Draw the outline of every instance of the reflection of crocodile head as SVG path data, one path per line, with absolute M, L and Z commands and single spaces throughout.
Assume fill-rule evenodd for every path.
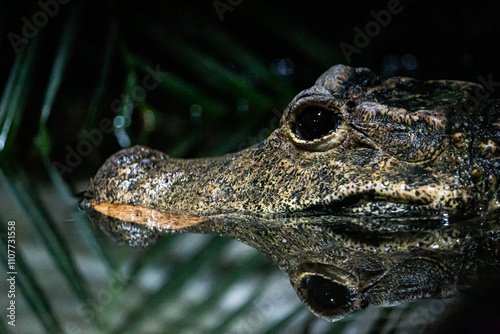
M 495 274 L 499 267 L 500 251 L 500 235 L 499 224 L 486 224 L 473 220 L 457 223 L 452 226 L 440 226 L 444 221 L 412 221 L 424 225 L 411 231 L 405 230 L 407 222 L 397 219 L 392 221 L 383 220 L 376 222 L 392 228 L 390 232 L 371 231 L 354 226 L 348 227 L 343 224 L 336 226 L 319 226 L 316 232 L 330 234 L 329 238 L 323 239 L 323 252 L 312 251 L 302 255 L 296 254 L 288 271 L 292 284 L 300 297 L 316 315 L 334 320 L 371 304 L 382 306 L 393 305 L 425 298 L 444 298 L 454 296 L 459 291 Z
M 479 100 L 475 95 L 482 96 L 482 87 L 471 83 L 452 81 L 420 81 L 397 77 L 382 82 L 367 69 L 338 66 L 333 67 L 319 78 L 314 86 L 298 94 L 286 109 L 279 127 L 262 143 L 239 152 L 220 157 L 188 160 L 172 159 L 160 152 L 143 147 L 135 147 L 118 152 L 107 160 L 92 181 L 86 195 L 93 220 L 131 244 L 146 245 L 165 230 L 178 229 L 225 234 L 249 244 L 278 261 L 281 268 L 287 272 L 298 294 L 316 314 L 332 319 L 369 304 L 385 305 L 421 298 L 450 296 L 454 294 L 462 278 L 466 285 L 472 282 L 465 273 L 464 260 L 468 255 L 482 264 L 469 270 L 474 278 L 483 265 L 472 249 L 479 248 L 475 242 L 498 242 L 498 225 L 469 229 L 460 222 L 466 218 L 474 222 L 498 219 L 499 202 L 497 180 L 500 162 L 500 114 L 494 101 Z M 142 228 L 141 224 L 158 227 L 154 229 Z

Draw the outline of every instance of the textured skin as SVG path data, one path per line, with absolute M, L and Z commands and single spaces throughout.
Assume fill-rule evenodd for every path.
M 147 228 L 103 215 L 90 208 L 100 204 L 124 204 L 148 208 L 186 220 L 203 218 L 203 222 L 183 230 L 224 234 L 256 247 L 268 256 L 277 260 L 281 269 L 287 272 L 299 296 L 317 315 L 333 320 L 369 304 L 386 305 L 422 298 L 452 296 L 463 286 L 474 284 L 486 269 L 494 273 L 499 266 L 498 219 L 499 204 L 497 179 L 500 168 L 500 115 L 498 102 L 472 99 L 483 92 L 481 86 L 472 83 L 453 81 L 419 81 L 407 78 L 392 78 L 382 82 L 368 69 L 337 65 L 325 72 L 312 87 L 301 92 L 294 98 L 285 111 L 279 127 L 262 143 L 236 153 L 220 157 L 187 160 L 173 159 L 158 151 L 138 146 L 118 152 L 108 159 L 93 179 L 86 195 L 86 205 L 94 222 L 129 244 L 146 246 L 167 230 L 168 224 L 149 224 L 155 228 Z M 318 139 L 306 140 L 297 132 L 299 114 L 312 106 L 335 113 L 339 123 L 333 131 Z M 329 308 L 314 301 L 304 279 L 308 276 L 322 277 L 349 288 L 349 302 Z M 480 102 L 471 109 L 471 100 Z

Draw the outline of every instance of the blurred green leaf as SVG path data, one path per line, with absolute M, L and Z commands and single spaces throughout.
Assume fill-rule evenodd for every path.
M 23 115 L 25 106 L 27 99 L 30 84 L 32 69 L 37 55 L 39 38 L 35 37 L 34 40 L 21 50 L 17 56 L 1 99 L 0 102 L 0 152 L 13 147 L 16 134 L 19 124 Z
M 28 303 L 33 312 L 37 315 L 47 332 L 54 333 L 62 332 L 61 326 L 55 317 L 52 307 L 50 306 L 49 299 L 43 291 L 37 281 L 36 276 L 26 263 L 22 255 L 22 247 L 18 244 L 11 244 L 13 252 L 15 263 L 14 265 L 16 288 L 19 287 L 19 289 Z M 14 271 L 8 269 L 8 257 L 7 238 L 2 237 L 0 240 L 0 258 L 7 272 Z M 0 224 L 0 235 L 5 236 L 8 234 L 6 224 Z M 1 221 L 7 221 L 4 217 L 0 216 Z M 7 332 L 6 330 L 1 332 Z
M 50 137 L 47 128 L 47 122 L 53 107 L 54 102 L 65 73 L 66 66 L 73 44 L 79 18 L 81 6 L 76 6 L 72 11 L 64 28 L 56 55 L 53 64 L 42 106 L 39 127 L 39 133 L 35 139 L 40 153 L 44 158 L 48 157 L 50 148 Z
M 314 81 L 317 73 L 344 59 L 332 41 L 304 23 L 282 14 L 283 5 L 271 3 L 259 5 L 244 2 L 225 13 L 227 20 L 221 21 L 211 2 L 188 5 L 172 2 L 88 2 L 78 0 L 59 5 L 57 12 L 29 38 L 18 54 L 14 54 L 8 38 L 0 39 L 1 65 L 6 69 L 0 102 L 0 210 L 1 260 L 5 264 L 4 222 L 11 217 L 23 217 L 18 220 L 20 248 L 47 254 L 44 262 L 55 264 L 52 279 L 56 287 L 69 285 L 69 289 L 44 290 L 39 274 L 45 263 L 32 263 L 22 252 L 17 255 L 20 291 L 30 310 L 20 310 L 27 323 L 40 322 L 47 332 L 90 332 L 145 332 L 149 331 L 182 332 L 199 330 L 196 319 L 205 319 L 221 304 L 226 293 L 250 277 L 259 284 L 242 303 L 208 324 L 202 331 L 233 332 L 240 321 L 251 318 L 257 301 L 266 298 L 266 289 L 272 286 L 271 272 L 279 270 L 259 254 L 253 253 L 221 266 L 221 260 L 230 250 L 231 241 L 218 237 L 200 239 L 200 245 L 185 245 L 188 236 L 181 234 L 166 235 L 148 250 L 117 246 L 78 209 L 78 200 L 74 194 L 85 190 L 90 179 L 108 156 L 122 147 L 139 144 L 162 149 L 177 157 L 223 154 L 259 142 L 279 124 L 278 115 L 296 93 Z M 331 324 L 312 316 L 304 305 L 296 300 L 290 311 L 277 320 L 263 316 L 259 321 L 266 332 L 313 331 L 319 324 L 323 332 L 356 332 L 356 316 Z M 23 35 L 23 26 L 45 11 L 38 1 L 32 3 L 0 2 L 0 35 L 5 36 L 10 31 Z M 371 328 L 372 332 L 399 326 L 413 310 L 409 307 L 396 312 L 384 311 Z M 205 298 L 193 304 L 183 303 L 183 295 L 191 282 L 209 280 Z M 159 68 L 158 85 L 143 99 L 133 98 L 151 69 Z M 295 68 L 289 76 L 273 71 L 273 62 L 290 57 Z M 99 132 L 102 138 L 85 152 L 81 148 L 90 130 Z M 104 133 L 100 128 L 101 120 L 121 121 L 123 126 Z M 10 329 L 2 320 L 0 327 L 2 333 Z M 189 246 L 195 247 L 188 256 L 182 251 Z M 66 166 L 68 170 L 59 170 L 54 161 Z M 249 30 L 257 36 L 245 36 Z
M 70 247 L 60 233 L 57 227 L 38 200 L 36 196 L 30 189 L 30 184 L 29 180 L 23 172 L 18 169 L 17 173 L 9 166 L 2 162 L 0 165 L 0 184 L 11 194 L 13 199 L 25 214 L 28 221 L 33 221 L 32 227 L 36 230 L 36 235 L 40 238 L 51 255 L 54 262 L 66 279 L 68 284 L 72 287 L 76 295 L 85 303 L 89 303 L 91 298 L 84 280 L 79 272 L 71 255 Z

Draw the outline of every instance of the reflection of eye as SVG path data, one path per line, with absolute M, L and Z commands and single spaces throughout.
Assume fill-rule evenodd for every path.
M 305 283 L 308 294 L 316 305 L 325 309 L 333 309 L 341 307 L 345 305 L 351 301 L 351 296 L 348 288 L 333 281 L 320 276 L 307 276 L 305 279 Z
M 308 140 L 312 140 L 320 138 L 336 130 L 339 125 L 339 118 L 338 114 L 330 110 L 315 106 L 306 108 L 297 116 L 295 127 L 295 132 L 301 139 Z

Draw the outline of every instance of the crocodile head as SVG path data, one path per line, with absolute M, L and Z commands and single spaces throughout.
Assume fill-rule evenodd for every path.
M 85 202 L 94 221 L 131 245 L 147 245 L 166 231 L 179 230 L 225 234 L 251 245 L 278 261 L 281 269 L 287 272 L 299 296 L 317 315 L 333 320 L 369 304 L 386 305 L 427 297 L 446 297 L 456 293 L 457 275 L 462 275 L 465 267 L 462 262 L 447 263 L 440 255 L 448 259 L 463 251 L 463 244 L 443 241 L 453 235 L 469 240 L 480 240 L 484 233 L 476 238 L 466 237 L 473 232 L 459 223 L 465 219 L 483 219 L 498 212 L 499 204 L 497 181 L 500 163 L 500 116 L 498 103 L 478 98 L 485 95 L 482 86 L 473 83 L 454 81 L 420 81 L 408 78 L 393 78 L 383 81 L 367 69 L 337 65 L 325 72 L 312 87 L 299 93 L 286 108 L 279 126 L 264 142 L 235 153 L 213 158 L 175 159 L 153 149 L 137 146 L 117 152 L 104 163 L 90 183 Z

